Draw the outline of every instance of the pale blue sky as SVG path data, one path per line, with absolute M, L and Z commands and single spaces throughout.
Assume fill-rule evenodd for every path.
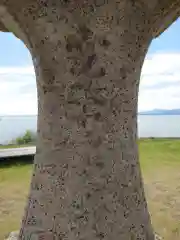
M 139 101 L 139 109 L 144 110 L 156 108 L 164 108 L 168 109 L 173 108 L 180 108 L 180 30 L 180 19 L 179 19 L 157 39 L 153 41 L 149 50 L 143 67 L 141 79 Z M 35 78 L 30 54 L 22 42 L 9 33 L 4 33 L 0 32 L 0 115 L 13 114 L 36 114 L 37 112 L 36 93 Z

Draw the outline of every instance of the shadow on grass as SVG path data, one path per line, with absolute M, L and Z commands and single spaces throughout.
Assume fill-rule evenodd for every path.
M 30 155 L 28 156 L 22 156 L 5 158 L 1 158 L 0 161 L 0 168 L 9 167 L 15 166 L 18 165 L 22 165 L 20 166 L 26 165 L 33 164 L 34 159 L 34 155 Z

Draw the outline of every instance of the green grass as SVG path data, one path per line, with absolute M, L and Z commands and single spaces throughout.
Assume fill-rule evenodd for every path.
M 155 230 L 166 240 L 180 240 L 180 140 L 157 139 L 152 140 L 148 139 L 146 140 L 140 140 L 139 148 L 140 152 L 140 162 L 145 184 L 145 189 L 153 225 Z
M 5 235 L 11 231 L 11 230 L 18 229 L 20 225 L 21 220 L 25 204 L 26 198 L 29 188 L 32 165 L 28 164 L 24 164 L 20 163 L 22 164 L 2 166 L 0 164 L 0 240 L 4 240 Z
M 14 144 L 10 145 L 12 144 L 8 145 L 0 145 L 0 149 L 5 149 L 16 148 L 27 147 L 34 146 L 34 144 L 26 144 L 20 145 Z
M 180 140 L 172 139 L 143 139 L 139 140 L 140 162 L 144 179 L 146 194 L 154 228 L 157 233 L 164 237 L 165 240 L 180 240 Z M 18 165 L 0 166 L 0 240 L 3 240 L 4 236 L 11 231 L 18 229 L 20 225 L 22 216 L 29 187 L 30 179 L 32 168 L 32 164 L 21 164 Z

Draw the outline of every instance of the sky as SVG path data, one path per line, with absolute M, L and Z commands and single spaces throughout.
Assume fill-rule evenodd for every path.
M 142 70 L 139 93 L 139 103 L 138 105 L 139 111 L 150 110 L 159 108 L 164 109 L 171 109 L 180 108 L 180 30 L 180 18 L 174 23 L 158 38 L 153 40 L 146 57 Z M 0 32 L 0 115 L 32 115 L 37 114 L 37 96 L 36 91 L 35 76 L 30 54 L 29 52 L 22 42 L 9 33 L 4 33 Z

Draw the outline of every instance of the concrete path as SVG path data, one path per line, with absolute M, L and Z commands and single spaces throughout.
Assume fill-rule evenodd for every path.
M 23 147 L 21 148 L 12 148 L 4 149 L 0 149 L 0 158 L 4 158 L 13 157 L 23 156 L 34 155 L 36 152 L 36 147 Z

